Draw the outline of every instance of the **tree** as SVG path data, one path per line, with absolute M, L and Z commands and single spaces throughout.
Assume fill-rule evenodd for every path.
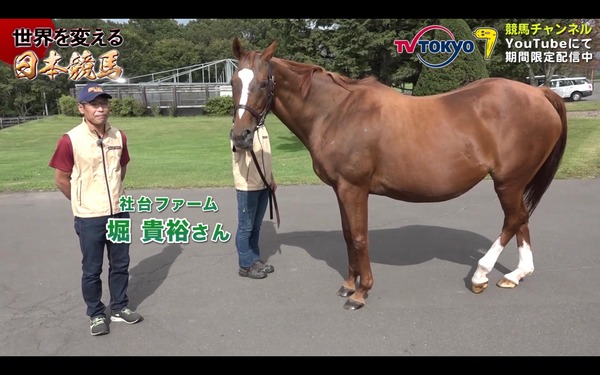
M 487 69 L 485 66 L 482 55 L 476 47 L 472 53 L 459 52 L 456 58 L 447 66 L 440 68 L 432 68 L 425 65 L 413 89 L 413 95 L 418 96 L 429 95 L 446 92 L 465 85 L 479 79 L 489 77 Z M 452 31 L 455 41 L 465 41 L 469 40 L 475 44 L 475 38 L 471 30 L 465 21 L 461 19 L 441 19 L 439 24 Z M 432 64 L 438 64 L 447 60 L 450 56 L 444 53 L 428 53 L 426 56 L 427 61 Z M 450 36 L 442 30 L 435 30 L 433 40 L 451 40 Z
M 277 56 L 299 62 L 320 64 L 319 52 L 314 34 L 320 32 L 311 19 L 271 19 L 270 25 L 273 32 L 269 35 L 278 43 Z M 260 47 L 263 48 L 269 45 L 271 41 L 266 40 Z
M 63 93 L 68 91 L 66 76 L 58 77 L 55 81 L 51 81 L 46 77 L 38 77 L 32 80 L 23 79 L 16 79 L 12 66 L 0 62 L 0 117 L 22 116 L 35 115 L 54 114 L 58 113 L 58 100 Z
M 11 90 L 16 81 L 14 74 L 10 65 L 0 62 L 0 117 L 7 117 L 16 115 L 16 111 L 14 109 L 14 103 L 11 99 Z
M 595 72 L 600 69 L 600 19 L 587 19 L 576 19 L 572 20 L 572 25 L 581 25 L 579 28 L 580 31 L 589 31 L 589 33 L 585 33 L 581 35 L 573 36 L 581 41 L 588 39 L 589 41 L 586 46 L 583 42 L 578 50 L 580 57 L 587 56 L 585 57 L 593 56 L 593 59 L 582 58 L 578 61 L 570 64 L 567 64 L 561 72 L 565 75 L 570 76 L 585 76 L 593 80 L 595 79 Z
M 123 27 L 126 28 L 132 28 L 139 35 L 151 44 L 162 39 L 179 39 L 183 37 L 183 30 L 185 26 L 180 24 L 174 19 L 130 19 L 128 24 Z
M 330 70 L 335 71 L 353 78 L 361 78 L 372 74 L 382 83 L 392 86 L 400 86 L 406 82 L 415 83 L 420 68 L 420 64 L 417 59 L 406 53 L 399 53 L 394 43 L 396 39 L 412 40 L 420 28 L 424 26 L 432 20 L 424 19 L 417 20 L 411 19 L 333 19 L 329 20 L 314 20 L 320 32 L 315 34 L 318 38 L 318 46 L 323 66 Z
M 154 53 L 146 57 L 146 64 L 149 64 L 155 72 L 157 72 L 179 68 L 197 64 L 204 62 L 201 56 L 200 49 L 190 41 L 178 39 L 162 39 L 155 42 L 152 48 Z
M 123 37 L 123 44 L 119 49 L 120 54 L 119 59 L 119 65 L 124 69 L 123 74 L 126 77 L 133 77 L 149 73 L 154 71 L 152 66 L 148 59 L 148 51 L 152 50 L 150 42 L 138 34 L 133 28 L 124 27 L 120 30 Z

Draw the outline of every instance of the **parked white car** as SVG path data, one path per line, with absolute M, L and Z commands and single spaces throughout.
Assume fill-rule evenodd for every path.
M 585 77 L 564 77 L 550 80 L 550 88 L 557 93 L 564 99 L 569 99 L 573 101 L 578 101 L 584 97 L 591 96 L 593 92 L 593 84 Z

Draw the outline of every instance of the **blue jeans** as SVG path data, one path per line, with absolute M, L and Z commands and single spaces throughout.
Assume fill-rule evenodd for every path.
M 246 191 L 236 190 L 238 211 L 238 225 L 235 239 L 238 256 L 239 266 L 245 268 L 249 267 L 255 262 L 260 260 L 260 255 L 259 242 L 260 230 L 269 200 L 270 190 L 266 188 L 262 190 L 252 191 Z
M 86 218 L 74 217 L 74 227 L 79 239 L 82 256 L 82 276 L 81 283 L 83 298 L 87 306 L 86 314 L 90 317 L 105 316 L 105 304 L 101 301 L 102 295 L 102 285 L 101 276 L 103 265 L 105 247 L 106 247 L 109 264 L 108 277 L 110 296 L 110 307 L 114 312 L 127 306 L 129 301 L 127 293 L 129 277 L 129 268 L 130 260 L 128 243 L 114 243 L 106 238 L 107 231 L 106 226 L 109 218 L 130 218 L 129 212 L 123 212 L 115 215 L 92 218 Z

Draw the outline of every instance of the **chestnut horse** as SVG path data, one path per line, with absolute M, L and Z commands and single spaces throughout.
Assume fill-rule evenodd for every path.
M 463 194 L 490 175 L 504 215 L 501 233 L 478 263 L 471 280 L 471 291 L 480 294 L 488 285 L 487 275 L 493 268 L 505 246 L 516 235 L 519 260 L 516 270 L 504 275 L 497 285 L 502 288 L 515 288 L 524 277 L 532 274 L 534 268 L 528 223 L 531 215 L 552 181 L 561 162 L 567 139 L 566 109 L 563 99 L 546 87 L 533 87 L 523 83 L 501 78 L 482 79 L 447 93 L 421 97 L 404 95 L 372 78 L 354 80 L 316 66 L 275 57 L 276 41 L 262 51 L 245 51 L 236 37 L 233 42 L 233 53 L 239 62 L 232 79 L 234 114 L 231 138 L 236 148 L 246 150 L 251 147 L 255 128 L 264 124 L 265 117 L 271 110 L 306 147 L 312 159 L 314 172 L 326 184 L 332 187 L 337 197 L 348 258 L 348 274 L 337 294 L 347 298 L 343 308 L 352 310 L 361 308 L 373 284 L 369 253 L 368 220 L 368 195 L 373 194 L 409 202 L 438 202 L 453 199 Z

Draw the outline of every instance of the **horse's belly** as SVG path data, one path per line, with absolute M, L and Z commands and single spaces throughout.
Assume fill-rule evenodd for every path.
M 374 176 L 371 183 L 370 192 L 377 195 L 387 196 L 394 199 L 410 202 L 437 202 L 449 200 L 458 197 L 471 189 L 487 176 L 486 170 L 481 169 L 458 173 L 439 173 L 435 174 L 422 172 L 425 173 L 418 176 L 414 176 L 398 174 L 392 178 L 388 176 L 381 178 Z

